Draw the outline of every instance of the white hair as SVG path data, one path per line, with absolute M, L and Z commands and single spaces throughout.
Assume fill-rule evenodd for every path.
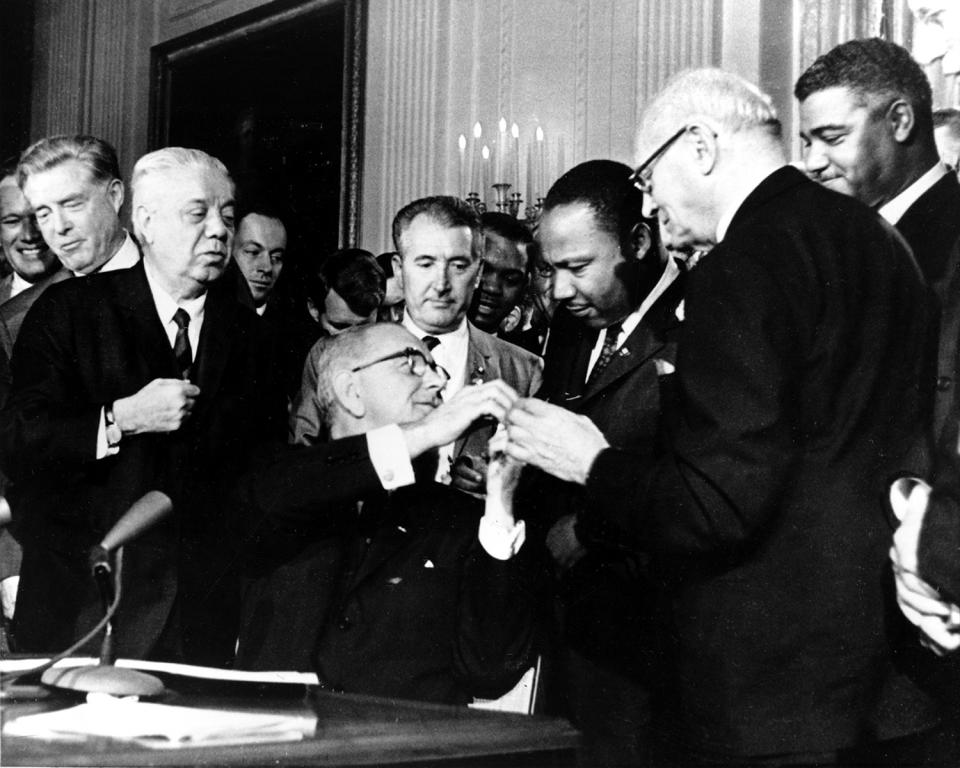
M 140 205 L 145 205 L 150 198 L 151 182 L 155 178 L 171 172 L 176 172 L 185 169 L 197 169 L 209 171 L 221 175 L 233 184 L 226 166 L 218 159 L 200 150 L 180 147 L 165 147 L 142 156 L 137 162 L 134 167 L 130 184 L 133 198 L 132 208 L 135 212 Z M 135 225 L 135 235 L 141 235 L 136 224 Z
M 647 143 L 655 143 L 687 124 L 698 119 L 709 118 L 730 131 L 759 130 L 779 140 L 781 125 L 770 97 L 753 84 L 738 75 L 716 68 L 703 68 L 683 71 L 674 76 L 643 110 L 637 134 L 638 145 L 643 138 Z

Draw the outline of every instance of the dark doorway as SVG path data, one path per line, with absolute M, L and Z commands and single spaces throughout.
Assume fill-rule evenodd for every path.
M 223 160 L 237 184 L 238 199 L 266 199 L 288 212 L 292 258 L 312 260 L 355 239 L 359 185 L 359 141 L 362 29 L 362 2 L 347 0 L 276 3 L 153 49 L 154 83 L 151 143 L 154 148 L 172 145 L 200 148 Z

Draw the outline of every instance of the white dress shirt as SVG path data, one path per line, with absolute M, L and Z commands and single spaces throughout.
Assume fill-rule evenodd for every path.
M 892 225 L 896 225 L 906 212 L 916 201 L 939 181 L 944 176 L 951 172 L 944 163 L 938 161 L 935 165 L 899 194 L 879 208 L 876 212 Z
M 634 330 L 653 304 L 669 287 L 676 279 L 679 274 L 679 268 L 671 254 L 670 255 L 660 279 L 638 308 L 628 315 L 622 322 L 620 331 L 614 349 L 619 350 L 626 340 Z M 606 337 L 608 328 L 603 328 L 599 335 L 589 359 L 585 381 L 589 378 L 601 353 Z

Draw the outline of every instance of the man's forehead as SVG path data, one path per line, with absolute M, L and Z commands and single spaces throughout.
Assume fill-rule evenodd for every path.
M 484 260 L 505 268 L 523 269 L 526 261 L 525 253 L 526 245 L 518 243 L 493 232 L 488 232 L 485 236 L 485 243 Z
M 832 86 L 809 94 L 799 105 L 800 109 L 801 120 L 813 121 L 817 123 L 843 120 L 848 118 L 854 112 L 868 108 L 872 103 L 882 100 L 883 96 L 879 94 L 867 94 L 853 89 L 847 86 Z
M 0 215 L 4 215 L 8 212 L 19 212 L 30 207 L 17 184 L 15 177 L 11 175 L 0 179 Z
M 274 238 L 286 241 L 286 227 L 280 219 L 256 213 L 249 213 L 243 217 L 238 227 L 238 240 L 242 238 L 260 236 L 267 234 Z
M 219 205 L 233 204 L 234 191 L 232 182 L 225 174 L 198 168 L 183 168 L 162 172 L 153 181 L 155 191 L 160 192 L 161 198 L 172 204 L 178 205 L 193 202 L 215 203 Z
M 423 253 L 431 253 L 437 255 L 458 255 L 462 253 L 470 254 L 472 245 L 472 232 L 469 226 L 451 226 L 443 223 L 428 214 L 421 214 L 413 218 L 401 235 L 401 243 L 404 251 L 413 256 Z
M 424 349 L 422 342 L 405 328 L 401 325 L 394 323 L 378 323 L 367 327 L 367 346 L 378 354 L 388 354 L 401 351 L 409 347 L 417 349 Z
M 26 178 L 24 184 L 24 191 L 28 190 L 32 193 L 45 192 L 45 196 L 56 197 L 66 193 L 74 193 L 77 187 L 95 188 L 103 184 L 97 180 L 92 170 L 83 162 L 74 158 L 68 158 L 48 168 L 31 173 Z M 69 182 L 73 182 L 75 186 L 71 187 Z

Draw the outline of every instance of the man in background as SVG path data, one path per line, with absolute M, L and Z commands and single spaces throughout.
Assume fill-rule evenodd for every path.
M 131 504 L 150 490 L 161 490 L 173 499 L 174 515 L 125 548 L 122 579 L 124 597 L 113 622 L 117 655 L 218 665 L 232 660 L 239 617 L 239 585 L 233 574 L 232 510 L 224 501 L 226 492 L 249 464 L 254 448 L 271 439 L 282 440 L 284 403 L 271 381 L 273 366 L 254 313 L 237 302 L 235 284 L 220 279 L 228 262 L 234 227 L 234 186 L 221 162 L 195 149 L 168 148 L 143 156 L 134 167 L 132 216 L 145 257 L 132 268 L 50 286 L 27 316 L 13 358 L 13 388 L 0 417 L 0 462 L 13 483 L 10 505 L 22 528 L 23 564 L 13 631 L 19 648 L 30 653 L 60 652 L 86 633 L 103 614 L 86 555 Z M 71 266 L 92 265 L 87 248 L 109 240 L 104 228 L 66 225 L 60 216 L 74 216 L 74 194 L 33 195 L 56 235 L 74 233 L 79 243 L 66 249 Z M 82 179 L 78 209 L 111 207 L 121 193 L 114 182 L 98 182 L 78 160 L 55 166 L 68 181 Z
M 303 351 L 305 358 L 299 373 L 299 385 L 293 399 L 289 423 L 289 438 L 291 443 L 310 445 L 326 439 L 317 387 L 317 358 L 323 348 L 316 343 L 321 339 L 336 335 L 351 327 L 373 323 L 384 296 L 385 288 L 385 275 L 371 252 L 361 249 L 350 248 L 337 251 L 327 257 L 316 272 L 308 287 L 310 313 L 319 324 L 308 338 Z
M 466 385 L 502 379 L 522 396 L 532 395 L 540 388 L 542 364 L 538 357 L 477 328 L 467 318 L 467 312 L 479 283 L 483 248 L 483 236 L 480 218 L 473 208 L 457 198 L 437 196 L 415 200 L 398 211 L 393 222 L 393 239 L 399 255 L 395 259 L 395 269 L 402 278 L 405 308 L 402 325 L 427 345 L 437 362 L 447 370 L 451 377 L 443 392 L 443 398 L 450 398 Z M 482 492 L 484 486 L 486 446 L 496 426 L 489 423 L 478 423 L 452 443 L 439 449 L 437 480 L 473 492 Z
M 246 284 L 256 312 L 262 317 L 267 313 L 269 300 L 274 293 L 284 265 L 288 239 L 286 228 L 278 212 L 263 206 L 253 206 L 245 212 L 239 222 L 233 244 L 232 256 Z
M 6 259 L 13 269 L 12 273 L 0 281 L 0 305 L 33 285 L 44 284 L 60 267 L 55 254 L 48 248 L 40 232 L 33 212 L 18 186 L 16 173 L 17 159 L 10 159 L 0 167 L 0 246 Z
M 960 173 L 960 110 L 951 108 L 933 111 L 934 136 L 938 153 L 942 162 L 956 173 Z
M 471 322 L 478 328 L 493 335 L 503 337 L 503 322 L 515 311 L 519 312 L 527 285 L 532 253 L 533 236 L 525 225 L 510 215 L 497 212 L 484 212 L 481 216 L 484 239 L 484 251 L 480 284 L 474 295 L 468 316 Z
M 19 160 L 18 183 L 33 211 L 44 239 L 68 273 L 78 277 L 128 268 L 140 260 L 139 246 L 122 226 L 118 215 L 124 199 L 124 188 L 115 151 L 107 142 L 92 136 L 76 135 L 41 139 L 26 150 Z M 10 357 L 21 325 L 29 309 L 48 284 L 32 286 L 0 308 L 0 342 Z M 58 272 L 55 281 L 70 276 Z

